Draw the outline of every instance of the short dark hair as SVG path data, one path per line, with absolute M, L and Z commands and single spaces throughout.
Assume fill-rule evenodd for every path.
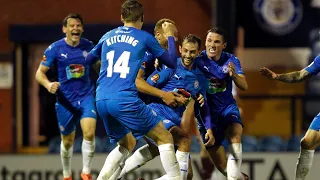
M 155 32 L 162 30 L 162 24 L 166 22 L 167 22 L 171 23 L 175 25 L 175 22 L 173 20 L 166 18 L 162 18 L 164 19 L 160 19 L 155 25 L 154 32 L 155 35 L 157 33 Z
M 77 14 L 71 13 L 67 15 L 64 19 L 62 23 L 62 25 L 66 27 L 67 25 L 67 23 L 68 19 L 72 18 L 73 19 L 79 19 L 80 20 L 82 25 L 83 25 L 83 20 L 80 14 Z
M 215 27 L 213 28 L 212 28 L 207 31 L 207 35 L 210 33 L 215 33 L 221 35 L 223 38 L 224 42 L 227 42 L 227 37 L 228 39 L 226 31 L 223 29 L 219 27 Z
M 198 50 L 200 50 L 201 46 L 201 39 L 197 36 L 193 34 L 188 34 L 188 35 L 184 37 L 182 43 L 190 43 L 188 42 L 192 43 L 196 43 L 198 46 Z
M 143 22 L 144 9 L 142 4 L 137 0 L 127 0 L 122 4 L 121 9 L 121 14 L 124 21 L 129 22 L 136 22 L 140 20 Z

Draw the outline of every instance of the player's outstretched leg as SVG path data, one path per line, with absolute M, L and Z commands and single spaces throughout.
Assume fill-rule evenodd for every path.
M 134 137 L 131 132 L 130 132 L 118 142 L 118 146 L 110 152 L 100 173 L 97 179 L 98 180 L 116 180 L 118 177 L 121 171 L 120 172 L 119 166 L 123 165 L 124 162 L 126 158 L 127 158 L 134 148 L 136 144 L 136 141 Z
M 94 155 L 95 149 L 95 135 L 96 123 L 96 119 L 92 118 L 84 118 L 80 121 L 83 134 L 82 149 L 83 166 L 82 170 L 81 175 L 82 180 L 92 180 L 91 171 L 91 163 Z
M 64 180 L 72 180 L 71 163 L 71 161 L 73 153 L 73 145 L 75 137 L 75 131 L 73 131 L 73 132 L 67 135 L 61 135 L 61 139 L 62 139 L 60 147 L 60 153 L 62 165 L 63 170 L 63 174 Z
M 120 179 L 126 174 L 142 166 L 155 157 L 160 153 L 157 153 L 157 155 L 153 155 L 152 151 L 150 151 L 151 146 L 148 144 L 146 144 L 135 151 L 125 162 L 125 164 L 118 178 L 119 179 Z M 157 147 L 156 148 L 157 150 Z
M 320 135 L 319 131 L 315 130 L 314 130 L 310 128 L 307 132 L 305 136 L 303 137 L 301 141 L 299 157 L 297 163 L 296 167 L 295 176 L 294 180 L 305 180 L 310 168 L 311 168 L 314 154 L 316 148 L 319 144 L 320 142 Z M 313 123 L 309 126 L 311 127 L 314 125 Z
M 179 165 L 177 161 L 177 159 L 175 155 L 173 138 L 169 131 L 167 131 L 161 121 L 147 134 L 147 137 L 151 138 L 158 146 L 161 161 L 164 169 L 169 180 L 181 180 L 180 170 Z

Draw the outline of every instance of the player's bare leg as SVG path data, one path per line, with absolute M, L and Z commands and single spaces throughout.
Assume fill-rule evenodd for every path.
M 147 137 L 151 138 L 158 146 L 161 161 L 167 176 L 169 180 L 181 180 L 180 169 L 175 155 L 173 138 L 169 131 L 167 131 L 161 121 L 147 134 Z
M 92 118 L 82 118 L 80 122 L 83 134 L 82 148 L 83 166 L 81 177 L 84 180 L 91 180 L 92 178 L 90 172 L 91 174 L 91 162 L 93 158 L 95 150 L 95 137 L 96 123 L 96 119 Z
M 126 158 L 127 158 L 134 148 L 136 144 L 136 140 L 132 134 L 131 132 L 130 132 L 118 142 L 118 146 L 110 152 L 100 173 L 97 179 L 98 180 L 116 180 L 118 177 L 120 173 L 122 168 L 119 168 L 119 166 L 122 166 Z
M 216 168 L 226 177 L 228 177 L 227 168 L 227 163 L 230 163 L 227 161 L 225 149 L 223 146 L 214 146 L 207 149 L 207 150 Z M 242 173 L 240 173 L 239 178 L 238 176 L 237 180 L 248 180 L 248 176 L 246 174 Z M 227 179 L 229 180 L 229 178 Z
M 310 168 L 311 168 L 314 154 L 316 148 L 319 146 L 320 142 L 320 132 L 315 130 L 309 129 L 304 136 L 301 141 L 300 150 L 298 161 L 296 167 L 295 176 L 295 180 L 305 180 Z
M 61 139 L 62 139 L 60 147 L 60 153 L 62 165 L 63 170 L 63 174 L 64 180 L 70 180 L 72 179 L 71 174 L 72 176 L 71 167 L 71 161 L 73 153 L 73 145 L 75 137 L 75 131 L 73 131 L 73 132 L 67 135 L 62 135 L 61 133 Z
M 201 177 L 206 180 L 209 179 L 210 179 L 212 173 L 214 169 L 214 165 L 206 148 L 203 143 L 200 144 L 201 149 L 200 152 L 201 161 L 202 165 L 201 173 Z M 200 142 L 202 142 L 202 137 L 199 135 L 198 134 L 198 138 Z
M 227 162 L 225 150 L 223 146 L 214 146 L 207 149 L 209 155 L 217 169 L 225 176 L 227 176 L 227 172 L 226 168 L 227 166 Z
M 243 129 L 241 124 L 237 123 L 233 123 L 227 128 L 226 132 L 226 136 L 229 142 L 230 146 L 229 145 L 230 151 L 230 156 L 229 154 L 227 165 L 228 179 L 233 179 L 231 178 L 237 179 L 241 176 L 241 172 L 240 169 L 242 161 L 242 149 L 241 138 Z

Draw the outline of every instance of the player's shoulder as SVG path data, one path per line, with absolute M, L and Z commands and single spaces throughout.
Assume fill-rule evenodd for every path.
M 197 56 L 197 60 L 201 59 L 202 60 L 207 58 L 206 51 L 207 50 L 204 50 Z
M 60 39 L 54 42 L 48 46 L 48 49 L 52 49 L 50 50 L 57 48 L 62 47 L 66 45 L 65 38 L 61 38 L 63 39 Z
M 223 57 L 227 60 L 239 61 L 239 59 L 237 58 L 238 57 L 233 54 L 226 52 L 223 51 L 222 53 L 222 57 Z
M 143 39 L 147 40 L 155 37 L 148 32 L 144 30 L 136 29 L 134 28 L 133 32 L 131 33 Z
M 103 41 L 115 35 L 117 30 L 119 27 L 117 28 L 115 28 L 108 31 L 101 37 L 99 42 Z
M 93 42 L 85 38 L 81 38 L 80 40 L 81 44 L 83 44 L 85 46 L 92 46 L 95 44 Z
M 55 52 L 59 49 L 64 47 L 66 44 L 65 39 L 63 38 L 61 39 L 56 41 L 52 43 L 46 48 L 45 53 L 49 53 L 51 54 Z

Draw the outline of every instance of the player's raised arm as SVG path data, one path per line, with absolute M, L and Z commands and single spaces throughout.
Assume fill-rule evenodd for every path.
M 177 58 L 178 58 L 175 41 L 175 32 L 176 27 L 171 23 L 166 22 L 162 24 L 162 27 L 164 32 L 164 36 L 168 38 L 168 51 L 162 48 L 155 38 L 151 36 L 151 35 L 147 37 L 147 42 L 146 44 L 148 49 L 154 56 L 156 58 L 161 62 L 170 68 L 175 69 L 177 65 Z

